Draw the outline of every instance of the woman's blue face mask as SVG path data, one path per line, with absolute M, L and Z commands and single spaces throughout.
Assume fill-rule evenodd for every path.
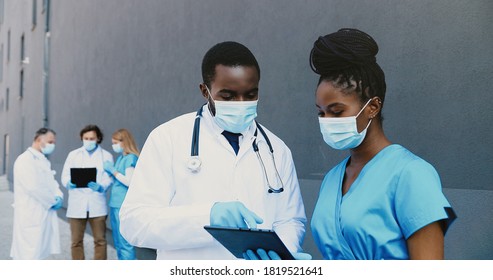
M 358 132 L 357 125 L 357 118 L 370 102 L 373 99 L 370 99 L 363 107 L 360 111 L 356 116 L 345 117 L 341 117 L 319 118 L 320 129 L 323 136 L 325 142 L 330 146 L 335 149 L 339 150 L 343 150 L 352 149 L 358 147 L 363 141 L 366 135 L 367 130 L 371 123 L 371 119 L 363 131 Z

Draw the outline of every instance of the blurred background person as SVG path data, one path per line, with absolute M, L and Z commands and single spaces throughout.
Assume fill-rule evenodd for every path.
M 35 134 L 34 140 L 31 146 L 17 158 L 14 164 L 14 209 L 13 240 L 11 250 L 11 257 L 15 260 L 31 260 L 44 259 L 51 254 L 60 254 L 60 234 L 56 210 L 62 207 L 63 201 L 63 195 L 55 178 L 55 171 L 51 169 L 51 162 L 45 157 L 54 151 L 56 139 L 55 132 L 48 128 L 41 128 Z
M 121 206 L 125 198 L 138 158 L 140 152 L 131 133 L 126 129 L 120 129 L 112 134 L 112 150 L 119 155 L 118 156 L 114 165 L 111 161 L 106 161 L 104 164 L 105 171 L 114 179 L 112 183 L 109 203 L 110 211 L 110 219 L 114 244 L 117 254 L 118 260 L 132 260 L 136 259 L 135 248 L 124 239 L 120 232 L 120 221 L 119 214 Z
M 109 152 L 103 149 L 100 145 L 103 140 L 103 134 L 99 127 L 95 125 L 88 125 L 80 131 L 80 136 L 83 146 L 70 152 L 67 157 L 62 172 L 62 184 L 67 188 L 69 197 L 68 196 L 67 217 L 69 218 L 71 234 L 71 252 L 73 260 L 81 260 L 85 259 L 83 239 L 87 223 L 90 224 L 94 239 L 94 259 L 99 260 L 107 258 L 106 221 L 108 209 L 107 208 L 106 191 L 110 186 L 112 182 L 112 178 L 105 172 L 103 166 L 106 161 L 113 163 L 113 157 Z M 71 168 L 97 168 L 96 182 L 92 181 L 83 187 L 78 187 L 72 182 L 71 173 Z

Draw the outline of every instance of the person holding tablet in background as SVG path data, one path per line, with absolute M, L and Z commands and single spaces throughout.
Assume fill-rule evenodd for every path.
M 107 210 L 106 191 L 110 186 L 112 182 L 112 178 L 103 170 L 103 163 L 107 161 L 113 162 L 113 158 L 111 154 L 100 146 L 103 139 L 103 134 L 98 126 L 94 125 L 88 125 L 80 131 L 80 136 L 83 146 L 70 152 L 68 155 L 64 164 L 61 178 L 62 184 L 67 188 L 69 197 L 68 196 L 67 216 L 69 220 L 71 232 L 71 252 L 73 260 L 81 260 L 85 259 L 83 239 L 87 223 L 89 223 L 94 237 L 94 259 L 99 260 L 107 259 L 106 221 L 107 215 Z M 86 187 L 77 187 L 72 181 L 70 170 L 72 168 L 96 168 L 97 172 L 96 181 L 89 182 Z

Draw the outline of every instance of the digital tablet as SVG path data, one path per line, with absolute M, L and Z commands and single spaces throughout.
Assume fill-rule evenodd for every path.
M 93 168 L 71 168 L 70 170 L 71 178 L 71 182 L 77 186 L 79 188 L 83 188 L 87 187 L 87 185 L 90 181 L 96 182 L 97 169 L 95 167 Z
M 237 258 L 244 258 L 243 253 L 249 249 L 255 252 L 258 249 L 263 249 L 267 252 L 271 250 L 276 252 L 283 260 L 293 260 L 294 258 L 277 234 L 273 230 L 261 229 L 231 228 L 224 227 L 204 226 L 204 229 L 208 232 Z

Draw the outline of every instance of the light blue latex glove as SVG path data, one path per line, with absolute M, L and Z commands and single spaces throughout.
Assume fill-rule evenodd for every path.
M 52 205 L 51 209 L 57 210 L 61 208 L 63 204 L 63 200 L 62 197 L 58 196 L 55 197 L 56 201 L 55 204 Z
M 104 170 L 110 175 L 113 176 L 114 174 L 117 170 L 115 169 L 113 164 L 109 161 L 105 161 L 103 165 Z
M 280 256 L 274 251 L 271 251 L 267 252 L 263 249 L 257 249 L 256 253 L 251 250 L 248 250 L 245 252 L 243 254 L 245 260 L 281 260 Z M 291 252 L 291 253 L 295 259 L 296 260 L 311 260 L 312 256 L 310 254 L 301 252 Z
M 70 180 L 67 184 L 66 188 L 70 190 L 73 189 L 77 188 L 76 187 L 75 183 L 74 185 Z
M 235 201 L 233 202 L 219 202 L 215 203 L 211 209 L 210 216 L 210 222 L 211 226 L 237 227 L 242 228 L 257 228 L 257 224 L 261 224 L 264 220 L 248 209 L 240 202 Z
M 95 182 L 92 181 L 88 183 L 88 187 L 94 191 L 97 192 L 102 193 L 104 192 L 104 188 L 99 184 Z

